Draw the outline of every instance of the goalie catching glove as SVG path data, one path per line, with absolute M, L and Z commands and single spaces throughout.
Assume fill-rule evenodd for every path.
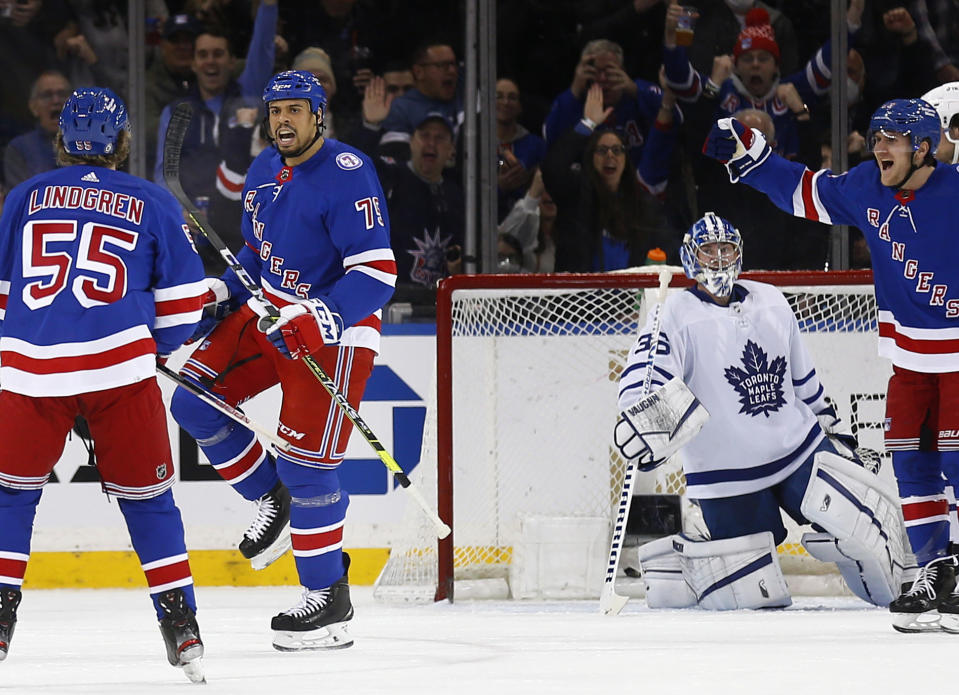
M 290 359 L 297 359 L 312 354 L 325 345 L 332 345 L 338 343 L 343 330 L 343 322 L 341 316 L 319 299 L 311 299 L 304 302 L 287 305 L 279 309 L 279 317 L 262 316 L 257 324 L 281 354 Z
M 878 474 L 882 463 L 881 455 L 873 449 L 859 446 L 858 441 L 849 428 L 837 415 L 834 407 L 830 405 L 816 414 L 819 424 L 829 439 L 837 453 L 841 456 L 856 463 L 872 473 Z
M 686 443 L 696 436 L 709 417 L 708 413 L 681 379 L 674 377 L 662 387 L 621 412 L 614 431 L 614 443 L 626 460 L 638 459 L 639 470 L 648 471 L 660 465 Z
M 721 118 L 714 124 L 703 146 L 703 154 L 726 164 L 731 183 L 737 183 L 741 177 L 746 175 L 764 162 L 771 152 L 765 138 L 759 130 L 747 127 L 734 118 Z

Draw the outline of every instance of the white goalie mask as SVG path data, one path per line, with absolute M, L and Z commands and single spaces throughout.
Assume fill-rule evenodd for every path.
M 742 269 L 742 238 L 740 232 L 726 220 L 708 211 L 701 219 L 694 223 L 685 235 L 680 252 L 681 260 L 687 277 L 700 283 L 713 295 L 719 297 L 728 297 L 732 292 L 734 284 Z
M 951 164 L 959 164 L 959 139 L 954 138 L 949 130 L 952 124 L 959 125 L 959 88 L 959 82 L 950 82 L 937 87 L 923 95 L 922 99 L 932 105 L 937 112 L 940 120 L 944 138 L 954 145 Z

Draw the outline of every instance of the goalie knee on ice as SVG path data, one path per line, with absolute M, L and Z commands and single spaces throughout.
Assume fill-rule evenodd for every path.
M 801 505 L 801 511 L 805 518 L 823 528 L 827 533 L 806 533 L 802 539 L 803 545 L 812 556 L 822 561 L 835 563 L 850 589 L 860 598 L 876 605 L 888 605 L 899 593 L 902 571 L 904 563 L 903 527 L 897 495 L 876 476 L 858 465 L 840 456 L 827 452 L 818 452 L 815 457 L 810 479 Z
M 780 567 L 772 534 L 768 531 L 744 536 L 713 541 L 693 538 L 678 534 L 654 541 L 641 547 L 639 551 L 640 564 L 647 590 L 647 605 L 652 608 L 678 608 L 698 605 L 704 609 L 721 610 L 784 607 L 791 604 L 791 598 Z

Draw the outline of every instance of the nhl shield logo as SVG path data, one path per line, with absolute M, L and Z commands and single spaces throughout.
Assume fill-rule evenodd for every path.
M 156 469 L 156 475 L 158 480 L 164 480 L 167 476 L 167 464 L 165 463 L 160 465 Z

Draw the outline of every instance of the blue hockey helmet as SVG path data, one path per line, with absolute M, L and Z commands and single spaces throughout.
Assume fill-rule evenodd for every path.
M 897 133 L 909 136 L 914 152 L 918 149 L 923 140 L 930 139 L 930 154 L 934 155 L 940 140 L 940 119 L 935 107 L 922 99 L 895 99 L 886 102 L 875 111 L 871 118 L 869 127 L 870 135 L 867 141 L 871 147 L 875 133 Z
M 685 235 L 680 252 L 681 261 L 687 276 L 705 286 L 710 293 L 718 297 L 727 297 L 732 293 L 733 285 L 742 270 L 742 238 L 740 233 L 731 223 L 712 212 L 707 212 L 702 218 L 695 222 Z M 735 248 L 733 254 L 713 254 L 703 251 L 704 246 L 716 243 L 732 244 Z
M 109 88 L 81 88 L 74 91 L 64 104 L 59 121 L 65 151 L 72 155 L 84 156 L 109 155 L 116 151 L 120 132 L 129 129 L 126 106 L 122 100 Z
M 321 110 L 325 113 L 327 105 L 327 97 L 326 92 L 319 80 L 309 72 L 298 70 L 288 70 L 277 74 L 271 78 L 263 92 L 263 102 L 267 105 L 273 101 L 287 99 L 305 99 L 309 101 L 312 113 L 316 113 Z

